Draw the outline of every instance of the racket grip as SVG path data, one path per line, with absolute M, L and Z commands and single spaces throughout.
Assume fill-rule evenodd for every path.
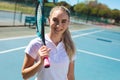
M 44 60 L 44 66 L 45 68 L 49 68 L 50 67 L 50 63 L 48 57 L 45 57 Z

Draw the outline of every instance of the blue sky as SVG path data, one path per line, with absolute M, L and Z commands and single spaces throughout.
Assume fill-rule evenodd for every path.
M 106 5 L 110 8 L 113 9 L 119 9 L 120 11 L 120 0 L 98 0 L 99 3 L 102 3 Z M 72 5 L 77 4 L 79 2 L 84 2 L 84 0 L 57 0 L 60 1 L 65 1 Z M 54 0 L 50 0 L 48 1 L 52 1 Z

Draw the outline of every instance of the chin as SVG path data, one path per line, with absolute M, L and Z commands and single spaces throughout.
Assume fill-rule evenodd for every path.
M 55 31 L 55 34 L 63 34 L 63 31 Z

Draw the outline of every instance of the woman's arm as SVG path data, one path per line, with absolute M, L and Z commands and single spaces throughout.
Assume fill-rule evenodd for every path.
M 71 61 L 69 65 L 69 69 L 67 77 L 68 77 L 68 80 L 75 80 L 74 75 L 74 61 Z
M 39 69 L 42 64 L 42 61 L 39 60 L 38 62 L 34 64 L 35 61 L 30 55 L 26 54 L 24 60 L 24 62 L 22 68 L 22 75 L 24 79 L 27 79 L 33 76 Z
M 38 54 L 40 59 L 38 62 L 35 63 L 35 59 L 34 59 L 29 55 L 26 53 L 24 60 L 23 67 L 22 67 L 22 75 L 24 79 L 27 79 L 33 76 L 33 75 L 35 75 L 36 72 L 38 71 L 43 64 L 44 61 L 43 61 L 44 57 L 48 57 L 49 55 L 50 48 L 47 48 L 46 46 L 43 46 L 38 50 Z M 35 64 L 34 63 L 35 63 Z

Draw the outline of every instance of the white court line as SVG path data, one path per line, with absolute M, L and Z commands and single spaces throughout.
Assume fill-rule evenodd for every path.
M 103 55 L 99 54 L 98 54 L 84 50 L 80 49 L 79 49 L 76 51 L 80 52 L 91 55 L 104 58 L 107 59 L 114 60 L 115 61 L 119 61 L 120 63 L 120 59 L 115 58 Z M 81 53 L 79 53 L 79 54 L 80 54 Z
M 92 34 L 103 31 L 104 30 L 99 30 L 91 32 L 90 32 L 78 35 L 73 36 L 73 38 L 74 38 L 87 35 Z M 18 50 L 23 49 L 26 47 L 24 46 L 25 47 L 20 47 L 7 50 L 1 51 L 0 50 L 0 54 L 1 54 L 9 52 Z M 28 36 L 25 36 L 23 37 L 17 37 L 20 38 L 25 38 Z M 32 37 L 34 36 L 29 36 L 27 37 Z M 17 39 L 15 38 L 10 38 L 13 39 Z M 6 39 L 4 40 L 9 40 L 7 39 Z
M 0 54 L 2 54 L 14 51 L 19 50 L 26 48 L 26 46 L 22 46 L 24 47 L 20 47 L 7 50 L 1 51 L 0 50 Z
M 0 39 L 0 41 L 5 40 L 11 40 L 15 39 L 28 38 L 33 37 L 37 37 L 37 35 L 29 35 L 25 36 L 15 37 L 6 38 Z M 81 31 L 83 30 L 75 30 L 73 31 L 69 31 L 72 32 Z M 86 30 L 88 29 L 83 29 Z
M 29 36 L 24 36 L 16 37 L 6 38 L 0 39 L 0 41 L 4 40 L 8 40 L 19 39 L 23 38 L 36 37 L 36 35 L 27 35 Z M 82 34 L 74 36 L 72 37 L 74 38 L 87 35 L 99 32 L 104 31 L 102 30 L 97 30 L 99 31 L 95 31 Z M 81 30 L 77 30 L 71 31 L 69 32 L 74 32 L 79 31 L 90 30 L 88 29 L 85 29 Z M 93 27 L 93 29 L 94 29 L 94 28 Z
M 115 58 L 103 55 L 98 54 L 84 50 L 79 49 L 76 51 L 80 52 L 91 55 L 104 58 L 107 59 L 114 60 L 115 61 L 119 61 L 120 63 L 120 59 Z M 0 54 L 2 54 L 14 51 L 19 50 L 26 48 L 26 46 L 22 46 L 24 47 L 20 47 L 7 50 L 1 51 L 0 50 Z M 103 31 L 104 30 L 97 30 L 99 31 L 90 32 L 78 35 L 72 37 L 74 38 L 83 36 L 87 35 L 92 34 Z M 79 52 L 79 54 L 80 54 L 80 53 Z
M 19 39 L 24 38 L 35 37 L 37 35 L 27 35 L 29 36 L 24 36 L 16 37 L 6 38 L 0 39 L 0 41 L 4 40 L 8 40 Z
M 75 31 L 79 32 L 77 31 L 83 31 L 95 29 L 97 28 L 88 28 L 86 29 L 82 29 L 78 30 L 80 29 L 76 30 L 70 30 L 70 32 L 77 32 Z
M 96 33 L 104 31 L 105 30 L 96 30 L 98 31 L 94 31 L 82 34 L 73 36 L 73 38 L 81 37 L 84 36 Z

